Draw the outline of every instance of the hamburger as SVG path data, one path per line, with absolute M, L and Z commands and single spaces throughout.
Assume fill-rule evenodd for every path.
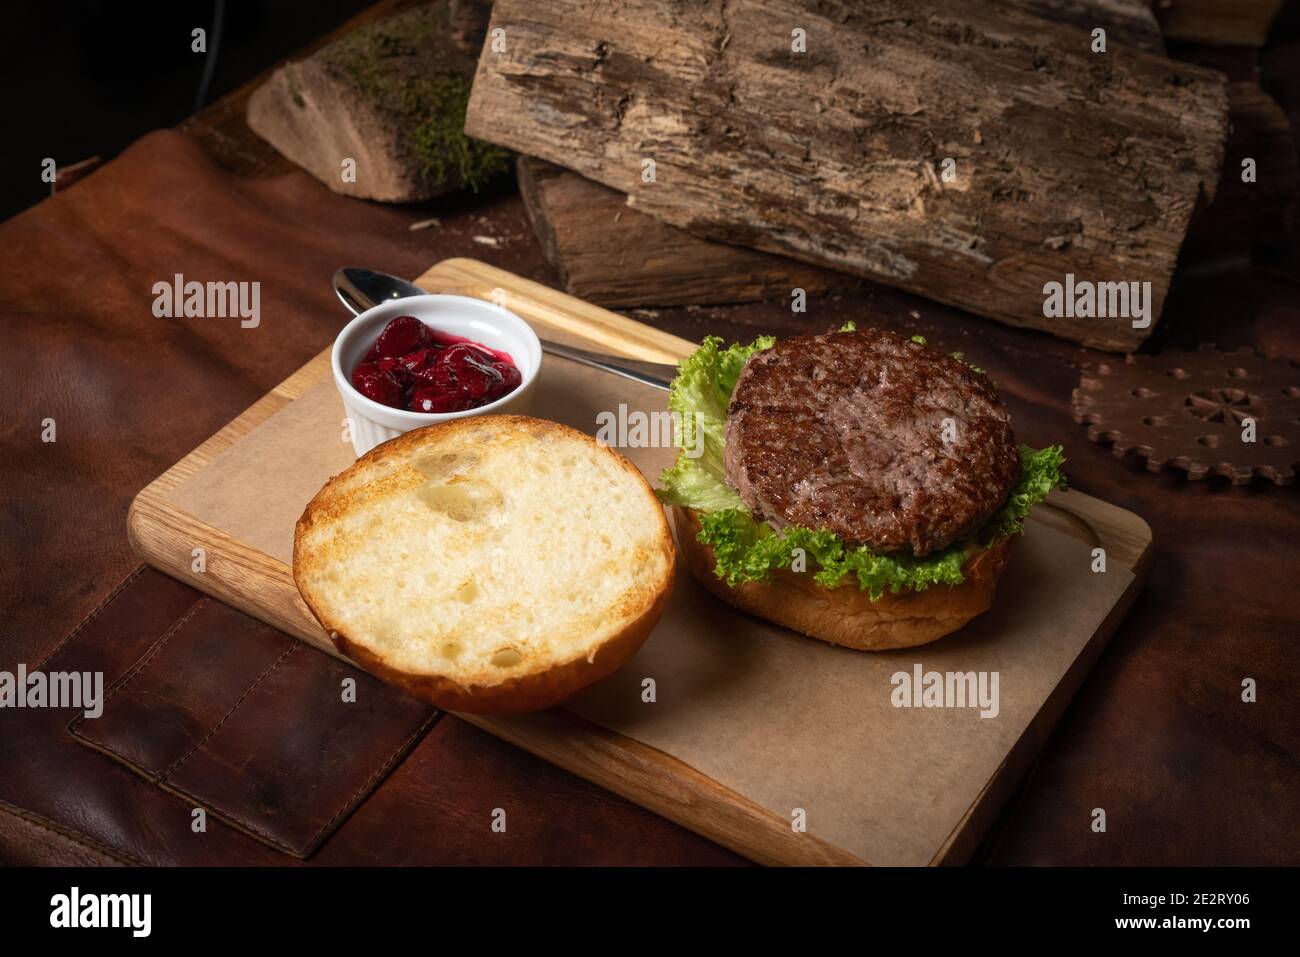
M 679 417 L 677 463 L 661 475 L 660 499 L 671 506 L 684 565 L 708 590 L 737 607 L 824 641 L 867 651 L 920 645 L 947 635 L 990 607 L 1012 544 L 1030 510 L 1053 489 L 1064 486 L 1060 446 L 1036 450 L 1016 444 L 1008 412 L 988 377 L 960 357 L 929 349 L 924 339 L 848 325 L 835 332 L 728 346 L 713 336 L 682 363 L 670 389 L 669 409 Z

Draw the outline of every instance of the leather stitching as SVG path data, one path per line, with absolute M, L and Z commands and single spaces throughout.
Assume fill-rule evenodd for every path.
M 296 858 L 305 859 L 315 851 L 323 836 L 329 832 L 354 809 L 358 799 L 374 786 L 376 782 L 389 772 L 413 742 L 427 732 L 430 727 L 443 716 L 443 712 L 435 710 L 412 734 L 399 745 L 389 757 L 314 835 L 300 846 L 291 845 L 263 830 L 250 820 L 242 818 L 207 799 L 200 799 L 191 792 L 168 781 L 160 783 L 161 788 L 192 803 L 203 805 L 217 818 L 238 830 L 245 832 Z
M 259 684 L 267 677 L 276 670 L 283 661 L 300 647 L 299 643 L 295 641 L 267 668 L 250 684 L 226 713 L 187 753 L 178 759 L 163 772 L 159 780 L 166 781 L 175 770 L 201 748 L 224 724 Z
M 59 641 L 49 653 L 31 671 L 44 670 L 45 665 L 56 656 L 63 647 L 86 628 L 101 612 L 109 604 L 149 566 L 140 564 L 126 577 L 73 629 Z
M 187 752 L 161 773 L 147 769 L 115 749 L 88 738 L 78 730 L 85 718 L 82 714 L 75 717 L 69 726 L 68 731 L 82 743 L 122 764 L 168 794 L 191 804 L 206 808 L 217 818 L 238 830 L 248 833 L 293 856 L 304 857 L 299 850 L 283 842 L 255 825 L 217 807 L 209 801 L 171 783 L 168 778 L 179 766 L 200 749 L 229 718 L 260 682 L 278 667 L 286 657 L 300 646 L 296 642 L 279 655 L 275 662 L 253 681 L 221 719 Z M 167 631 L 113 687 L 105 699 L 106 705 L 113 695 L 141 673 L 162 648 L 209 599 L 205 594 L 187 614 L 172 624 Z
M 296 847 L 267 832 L 246 817 L 235 814 L 173 783 L 170 777 L 212 738 L 259 685 L 277 669 L 287 657 L 300 649 L 303 644 L 295 641 L 249 685 L 229 709 L 193 747 L 160 773 L 149 771 L 116 750 L 89 739 L 79 730 L 85 715 L 76 715 L 67 730 L 81 742 L 119 761 L 167 793 L 206 808 L 220 820 L 295 857 L 305 858 L 330 831 L 356 806 L 357 802 L 391 771 L 401 757 L 443 714 L 437 709 L 391 752 L 302 847 Z M 113 684 L 105 698 L 105 706 L 115 695 L 143 673 L 159 653 L 193 616 L 212 600 L 203 594 L 184 616 L 176 620 L 136 663 Z M 142 566 L 107 598 L 100 609 L 147 566 Z M 83 625 L 89 623 L 98 612 L 97 608 Z
M 161 650 L 199 610 L 209 603 L 210 599 L 205 595 L 201 595 L 187 613 L 172 623 L 157 641 L 120 677 L 114 683 L 105 696 L 104 705 L 105 709 L 115 695 L 142 673 Z M 86 719 L 84 714 L 78 714 L 70 722 L 67 729 L 70 734 L 87 743 L 94 744 L 79 731 L 80 726 Z M 162 778 L 141 768 L 142 774 L 157 784 Z M 126 762 L 126 758 L 113 749 L 99 746 L 99 749 L 116 755 Z
M 415 740 L 424 734 L 444 714 L 437 709 L 407 737 L 318 830 L 313 836 L 300 846 L 291 845 L 258 827 L 254 822 L 225 809 L 208 799 L 202 799 L 170 781 L 170 775 L 217 731 L 262 680 L 273 672 L 288 655 L 303 646 L 296 642 L 253 683 L 212 731 L 192 751 L 169 768 L 159 783 L 166 789 L 191 801 L 205 806 L 219 818 L 232 826 L 251 834 L 296 857 L 305 858 L 314 850 L 324 835 L 331 831 L 354 807 L 360 797 L 365 794 L 390 771 Z
M 113 848 L 89 836 L 59 824 L 4 800 L 0 798 L 0 809 L 26 822 L 88 849 L 102 854 L 122 864 L 130 866 L 147 866 L 144 861 L 125 851 Z
M 371 775 L 342 805 L 332 818 L 325 823 L 307 843 L 308 848 L 314 847 L 323 835 L 331 831 L 336 825 L 353 807 L 356 802 L 392 770 L 398 760 L 417 739 L 426 733 L 429 728 L 443 715 L 440 710 L 434 709 L 430 716 L 404 741 L 395 749 L 385 762 L 374 771 Z

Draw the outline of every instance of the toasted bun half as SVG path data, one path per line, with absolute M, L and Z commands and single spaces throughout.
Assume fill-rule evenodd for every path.
M 295 530 L 293 575 L 305 603 L 343 653 L 370 672 L 439 707 L 467 712 L 517 713 L 547 708 L 619 668 L 640 648 L 664 610 L 674 578 L 675 552 L 664 512 L 644 477 L 622 456 L 567 426 L 522 416 L 482 416 L 453 420 L 407 433 L 373 449 L 325 485 L 307 507 Z
M 778 569 L 769 581 L 730 586 L 713 573 L 716 562 L 712 548 L 696 540 L 701 527 L 696 511 L 677 507 L 673 511 L 680 551 L 691 574 L 706 589 L 733 606 L 817 639 L 860 650 L 887 650 L 926 644 L 954 631 L 991 607 L 998 579 L 1009 555 L 1011 539 L 1004 539 L 970 557 L 963 568 L 965 580 L 957 586 L 934 585 L 923 591 L 888 592 L 874 601 L 852 581 L 830 589 L 816 583 L 810 575 Z

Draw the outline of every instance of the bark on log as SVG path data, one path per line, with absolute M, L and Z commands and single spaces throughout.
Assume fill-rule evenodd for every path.
M 704 240 L 628 207 L 625 195 L 551 163 L 531 157 L 518 158 L 518 182 L 528 216 L 548 258 L 570 294 L 610 308 L 735 303 L 783 298 L 799 287 L 812 297 L 848 290 L 860 281 L 845 273 L 821 269 L 785 257 Z M 1194 217 L 1188 239 L 1204 245 L 1283 242 L 1292 234 L 1298 185 L 1297 155 L 1292 131 L 1282 108 L 1253 82 L 1229 83 L 1230 132 L 1222 176 L 1213 202 Z M 1243 183 L 1241 159 L 1256 159 L 1257 182 Z
M 753 302 L 788 297 L 798 287 L 811 297 L 847 290 L 862 284 L 856 277 L 756 250 L 704 240 L 629 207 L 625 195 L 548 162 L 530 157 L 519 157 L 517 177 L 527 214 L 551 264 L 561 276 L 567 293 L 610 308 Z
M 248 100 L 247 125 L 284 155 L 335 191 L 349 196 L 391 202 L 424 200 L 466 186 L 475 187 L 509 170 L 510 156 L 500 148 L 469 140 L 463 133 L 463 116 L 476 56 L 458 47 L 453 37 L 447 1 L 402 13 L 350 33 L 304 60 L 283 65 Z
M 1226 85 L 1220 74 L 1126 49 L 1092 54 L 1088 34 L 982 0 L 950 0 L 923 8 L 898 0 L 849 3 L 785 0 L 631 0 L 607 7 L 568 0 L 497 0 L 491 26 L 506 29 L 506 51 L 481 56 L 467 114 L 466 133 L 563 165 L 629 195 L 638 209 L 706 238 L 782 253 L 894 284 L 1013 324 L 1040 328 L 1102 348 L 1131 349 L 1150 332 L 1122 319 L 1045 319 L 1043 284 L 1065 280 L 1150 281 L 1158 315 L 1193 208 L 1218 182 L 1226 129 Z M 805 30 L 808 52 L 792 52 L 793 30 Z M 956 180 L 942 179 L 944 158 L 956 160 Z
M 1156 55 L 1165 54 L 1164 37 L 1148 0 L 1000 0 L 1001 5 L 1017 8 L 1024 12 L 1058 24 L 1066 24 L 1090 33 L 1096 26 L 1106 29 L 1108 43 L 1134 47 Z
M 784 298 L 797 288 L 814 297 L 848 290 L 861 284 L 857 277 L 756 250 L 703 240 L 627 206 L 627 196 L 554 164 L 522 155 L 517 162 L 517 179 L 528 217 L 549 261 L 561 277 L 567 293 L 610 308 L 738 303 Z M 1145 0 L 1003 0 L 1036 15 L 1073 24 L 1081 28 L 1104 26 L 1111 41 L 1163 54 L 1163 36 Z M 480 38 L 486 33 L 490 4 L 483 4 Z

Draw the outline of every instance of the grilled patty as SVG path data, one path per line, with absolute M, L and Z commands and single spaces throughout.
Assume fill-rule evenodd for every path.
M 725 455 L 727 477 L 753 515 L 779 527 L 789 524 L 833 531 L 849 545 L 864 544 L 881 553 L 928 554 L 972 533 L 1002 505 L 1020 474 L 1019 456 L 1008 413 L 989 379 L 960 362 L 888 331 L 867 330 L 792 337 L 750 357 L 734 390 L 728 412 Z

